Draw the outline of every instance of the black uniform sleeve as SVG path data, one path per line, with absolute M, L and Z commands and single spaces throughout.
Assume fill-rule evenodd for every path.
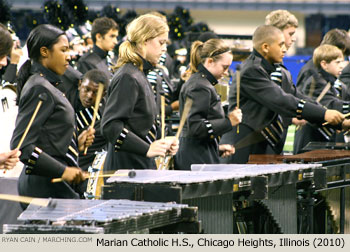
M 297 77 L 297 81 L 296 85 L 299 91 L 302 91 L 304 87 L 306 81 L 315 73 L 312 72 L 317 71 L 313 63 L 312 58 L 301 68 L 301 69 Z
M 290 85 L 290 93 L 294 95 L 296 97 L 305 101 L 310 102 L 316 104 L 318 103 L 313 99 L 311 97 L 307 96 L 307 93 L 304 93 L 299 90 L 294 84 L 292 78 L 291 73 L 286 69 L 287 70 L 283 70 L 283 72 L 286 76 Z M 308 85 L 310 84 L 305 84 Z M 310 77 L 309 78 L 310 80 Z
M 117 79 L 113 79 L 109 89 L 108 97 L 104 113 L 101 121 L 102 133 L 108 142 L 115 145 L 115 151 L 126 151 L 146 156 L 150 145 L 137 135 L 127 128 L 126 123 L 134 111 L 134 107 L 138 98 L 139 86 L 134 78 L 128 74 L 124 74 Z
M 41 129 L 45 127 L 45 123 L 54 110 L 54 101 L 48 90 L 41 86 L 35 86 L 26 93 L 21 96 L 17 118 L 16 120 L 16 124 L 11 141 L 11 149 L 16 148 L 36 108 L 39 101 L 38 95 L 45 93 L 47 98 L 42 104 L 32 125 L 20 149 L 22 153 L 20 159 L 27 167 L 26 173 L 51 177 L 61 177 L 64 171 L 66 166 L 55 159 L 36 146 L 39 137 L 42 133 Z
M 168 105 L 166 106 L 165 107 L 165 115 L 167 116 L 171 116 L 173 112 L 173 110 L 171 106 L 172 105 Z
M 89 71 L 89 70 L 97 68 L 92 64 L 91 64 L 87 61 L 79 60 L 77 63 L 77 70 L 83 74 L 84 74 Z
M 218 119 L 207 120 L 210 107 L 211 98 L 211 94 L 210 90 L 200 86 L 198 86 L 190 90 L 187 94 L 194 101 L 188 116 L 187 123 L 189 131 L 189 135 L 198 138 L 205 138 L 221 136 L 224 133 L 230 130 L 232 127 L 228 118 L 227 117 Z
M 296 98 L 294 95 L 285 93 L 281 87 L 277 86 L 261 68 L 255 67 L 244 72 L 242 75 L 241 86 L 241 93 L 262 104 L 271 110 L 285 117 L 296 117 L 305 119 L 312 122 L 319 123 L 323 122 L 324 120 L 325 109 L 318 105 Z
M 10 83 L 15 83 L 16 81 L 17 68 L 17 64 L 9 64 L 6 68 L 5 72 L 2 77 L 3 80 Z

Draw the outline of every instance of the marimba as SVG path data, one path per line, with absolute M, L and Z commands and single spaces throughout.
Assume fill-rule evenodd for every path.
M 140 200 L 162 202 L 175 202 L 198 207 L 198 215 L 204 232 L 213 234 L 218 233 L 233 233 L 233 224 L 232 205 L 234 195 L 247 194 L 252 198 L 265 198 L 267 193 L 266 186 L 266 177 L 256 175 L 248 176 L 241 174 L 208 172 L 175 171 L 167 170 L 137 170 L 135 178 L 123 177 L 110 177 L 107 181 L 102 191 L 102 195 L 103 199 L 123 199 Z M 128 170 L 119 170 L 118 172 L 124 173 Z
M 14 234 L 19 233 L 23 234 L 30 233 L 95 233 L 148 233 L 156 229 L 166 233 L 171 232 L 177 228 L 177 223 L 183 233 L 188 230 L 195 232 L 199 232 L 199 225 L 197 219 L 197 208 L 182 204 L 147 202 L 141 202 L 125 200 L 88 200 L 66 199 L 53 199 L 57 205 L 53 208 L 37 206 L 31 204 L 17 219 L 25 223 L 21 224 L 5 224 L 2 231 L 7 234 Z
M 276 164 L 277 167 L 283 163 L 299 163 L 318 164 L 326 169 L 326 183 L 323 188 L 317 187 L 310 184 L 310 188 L 303 188 L 304 192 L 304 195 L 299 194 L 300 198 L 302 196 L 304 201 L 307 206 L 306 208 L 310 209 L 307 218 L 309 223 L 306 227 L 306 232 L 313 232 L 314 225 L 318 223 L 312 223 L 313 218 L 310 217 L 314 211 L 312 210 L 314 205 L 317 206 L 318 202 L 316 202 L 315 196 L 324 197 L 319 200 L 327 209 L 329 215 L 330 213 L 339 223 L 339 233 L 350 233 L 350 207 L 345 204 L 350 201 L 350 151 L 346 150 L 339 150 L 332 145 L 334 149 L 325 148 L 320 150 L 315 150 L 296 155 L 288 155 L 284 156 L 276 155 L 251 155 L 248 163 L 269 164 Z M 323 199 L 327 202 L 321 202 Z
M 200 164 L 202 165 L 192 165 L 191 167 L 192 171 L 201 172 L 211 171 L 237 174 L 241 174 L 247 176 L 263 176 L 267 178 L 267 185 L 268 191 L 267 198 L 255 199 L 260 204 L 272 214 L 273 221 L 277 227 L 275 232 L 282 233 L 298 233 L 298 228 L 296 219 L 297 207 L 296 201 L 298 188 L 303 188 L 308 187 L 311 185 L 317 188 L 324 188 L 326 184 L 326 169 L 320 164 L 285 164 L 273 165 L 275 164 L 259 165 L 249 164 L 243 165 L 227 164 L 206 165 Z M 243 230 L 243 232 L 263 232 L 256 226 L 253 231 Z M 242 209 L 237 209 L 238 215 L 240 214 L 239 211 L 246 211 Z M 253 205 L 257 205 L 255 201 Z M 272 232 L 271 230 L 265 232 Z M 242 233 L 242 227 L 240 231 Z

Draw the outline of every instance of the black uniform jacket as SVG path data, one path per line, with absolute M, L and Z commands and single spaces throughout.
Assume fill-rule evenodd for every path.
M 181 135 L 179 150 L 176 156 L 176 169 L 190 170 L 191 164 L 199 164 L 203 163 L 210 164 L 219 163 L 218 138 L 224 133 L 232 129 L 230 121 L 226 116 L 222 107 L 221 100 L 214 87 L 214 85 L 218 83 L 214 76 L 201 64 L 198 66 L 198 72 L 192 75 L 189 79 L 183 86 L 180 93 L 180 114 L 182 114 L 187 96 L 193 100 L 193 104 L 188 116 Z
M 285 93 L 293 95 L 293 96 L 311 103 L 317 104 L 313 99 L 305 95 L 296 88 L 293 82 L 292 77 L 290 73 L 284 65 L 280 64 L 282 76 L 281 88 Z M 278 154 L 282 152 L 287 134 L 288 127 L 292 122 L 292 117 L 285 116 L 281 116 L 282 118 L 284 131 L 280 141 L 276 147 L 273 153 L 277 153 Z M 236 72 L 233 76 L 232 84 L 229 90 L 229 111 L 232 111 L 237 105 L 236 93 L 237 91 Z M 235 127 L 233 130 L 223 135 L 221 142 L 223 144 L 234 144 L 234 133 L 238 131 Z M 221 160 L 222 163 L 233 163 L 233 161 L 237 157 L 231 156 Z
M 20 149 L 22 153 L 20 159 L 25 165 L 19 180 L 19 194 L 24 195 L 42 197 L 73 198 L 78 196 L 67 183 L 51 183 L 51 178 L 58 178 L 62 176 L 66 166 L 76 166 L 76 160 L 74 161 L 67 156 L 68 148 L 72 143 L 75 126 L 74 110 L 62 92 L 55 87 L 60 84 L 60 77 L 38 63 L 33 63 L 31 76 L 23 87 L 20 98 L 18 114 L 15 129 L 11 141 L 11 149 L 16 148 L 26 128 L 39 101 L 38 96 L 41 94 L 46 96 L 46 100 L 42 104 L 34 121 Z
M 74 104 L 76 100 L 80 98 L 76 97 L 80 94 L 77 92 L 80 80 L 82 79 L 83 75 L 83 74 L 69 65 L 67 69 L 63 75 L 61 76 L 62 84 L 58 85 L 57 88 L 65 94 L 67 98 L 74 108 Z
M 301 69 L 298 74 L 296 86 L 297 86 L 298 90 L 302 91 L 304 89 L 304 85 L 311 75 L 316 75 L 317 71 L 316 67 L 314 66 L 312 58 L 301 68 Z
M 94 160 L 97 152 L 102 152 L 107 150 L 107 142 L 102 134 L 101 129 L 101 120 L 104 109 L 105 103 L 105 99 L 102 99 L 99 106 L 94 127 L 95 131 L 95 136 L 94 141 L 90 147 L 89 145 L 86 155 L 84 155 L 84 151 L 79 152 L 79 167 L 84 171 L 88 171 L 89 167 L 92 166 Z M 76 96 L 75 94 L 76 99 L 73 105 L 75 112 L 77 123 L 77 134 L 79 135 L 90 126 L 93 118 L 94 110 L 93 106 L 87 108 L 82 105 L 79 96 L 79 92 L 80 91 L 76 90 Z M 88 185 L 88 180 L 84 180 L 76 189 L 81 195 L 86 191 L 87 183 Z
M 243 114 L 243 123 L 256 131 L 269 124 L 276 114 L 280 114 L 281 116 L 291 118 L 297 116 L 298 105 L 302 99 L 296 97 L 297 91 L 291 86 L 289 82 L 285 82 L 286 75 L 282 73 L 282 84 L 283 88 L 279 86 L 271 80 L 270 75 L 275 70 L 274 66 L 265 60 L 255 49 L 246 61 L 242 63 L 241 78 L 240 104 Z M 322 123 L 324 120 L 325 109 L 318 105 L 311 102 L 306 102 L 300 114 L 301 118 L 317 123 Z M 284 89 L 290 89 L 285 91 Z
M 82 74 L 77 70 L 70 66 L 61 77 L 63 83 L 57 87 L 66 95 L 66 96 L 69 101 L 73 107 L 76 116 L 77 132 L 78 137 L 83 130 L 87 129 L 91 124 L 93 116 L 94 111 L 93 107 L 87 108 L 83 107 L 80 100 L 78 86 L 79 86 L 79 82 L 82 78 Z M 83 151 L 79 153 L 79 166 L 83 171 L 88 171 L 89 166 L 91 166 L 94 160 L 96 155 L 95 153 L 107 150 L 107 143 L 104 137 L 102 136 L 100 124 L 103 111 L 105 103 L 105 99 L 102 99 L 99 108 L 94 127 L 96 131 L 94 141 L 92 145 L 88 149 L 88 150 L 85 156 Z M 75 188 L 82 195 L 86 190 L 88 180 L 85 180 Z
M 107 58 L 106 58 L 108 53 L 100 48 L 98 46 L 94 45 L 93 49 L 86 53 L 81 57 L 80 58 L 77 63 L 77 70 L 84 74 L 90 70 L 93 69 L 98 69 L 104 72 L 107 76 L 111 76 L 111 72 L 110 72 L 108 67 Z
M 318 96 L 322 93 L 328 82 L 331 84 L 331 88 L 327 92 L 320 101 L 320 103 L 329 109 L 333 109 L 345 114 L 349 112 L 350 103 L 349 100 L 350 97 L 349 90 L 346 85 L 339 82 L 337 84 L 336 78 L 332 75 L 321 69 L 318 72 L 310 76 L 304 83 L 303 88 L 303 92 L 309 95 L 316 100 Z M 308 124 L 300 128 L 296 131 L 293 152 L 296 154 L 301 152 L 302 148 L 306 146 L 310 142 L 336 141 L 335 131 L 329 139 L 325 138 L 315 125 L 312 125 L 308 123 Z M 339 134 L 339 137 L 336 138 L 343 143 L 344 139 L 343 134 Z M 329 132 L 333 132 L 332 129 L 328 129 Z
M 104 109 L 105 103 L 105 99 L 102 99 L 99 106 L 94 127 L 96 131 L 95 132 L 95 136 L 93 144 L 89 147 L 86 156 L 81 151 L 79 154 L 79 166 L 85 171 L 87 171 L 89 167 L 92 163 L 96 155 L 94 153 L 99 152 L 106 150 L 107 143 L 101 132 L 101 120 Z M 77 122 L 78 136 L 84 130 L 86 130 L 91 124 L 93 117 L 94 109 L 93 107 L 87 108 L 83 107 L 79 98 L 79 96 L 77 93 L 77 99 L 74 105 L 74 109 L 76 114 Z
M 270 78 L 271 73 L 276 71 L 275 66 L 271 64 L 260 55 L 257 51 L 253 50 L 252 54 L 242 63 L 241 68 L 240 105 L 243 115 L 243 119 L 240 125 L 240 130 L 239 134 L 234 134 L 234 141 L 236 146 L 240 141 L 242 146 L 236 147 L 236 152 L 234 156 L 232 162 L 237 163 L 246 163 L 250 154 L 272 154 L 281 151 L 282 142 L 278 144 L 276 149 L 269 151 L 271 149 L 263 138 L 259 140 L 261 136 L 260 131 L 274 121 L 278 114 L 283 118 L 291 118 L 296 117 L 305 119 L 321 124 L 324 120 L 325 109 L 321 106 L 315 104 L 305 99 L 301 99 L 295 96 L 303 96 L 292 87 L 286 71 L 282 69 L 282 82 L 281 87 Z M 231 101 L 236 101 L 236 93 L 231 97 Z M 251 135 L 253 139 L 249 139 Z M 242 140 L 245 138 L 249 140 Z
M 106 107 L 101 122 L 102 132 L 108 142 L 108 152 L 105 164 L 105 169 L 111 170 L 120 169 L 144 169 L 155 168 L 154 160 L 146 157 L 151 141 L 149 141 L 149 133 L 154 126 L 155 121 L 157 114 L 157 108 L 152 88 L 146 77 L 147 73 L 152 67 L 149 62 L 143 60 L 143 72 L 138 69 L 134 64 L 128 63 L 118 69 L 112 80 L 108 90 Z M 154 131 L 152 136 L 156 138 Z
M 332 75 L 321 69 L 319 70 L 315 80 L 315 88 L 311 98 L 315 99 L 319 96 L 329 81 L 330 85 L 331 83 L 331 87 L 328 91 L 320 101 L 321 104 L 325 106 L 329 109 L 334 109 L 339 111 L 342 113 L 347 113 L 346 109 L 343 109 L 343 104 L 348 105 L 350 96 L 349 89 L 344 83 L 337 83 L 336 77 Z M 310 88 L 312 80 L 311 75 L 307 81 L 306 81 L 305 85 L 304 94 L 310 94 Z
M 301 91 L 305 89 L 304 85 L 306 84 L 308 79 L 313 75 L 317 76 L 317 73 L 318 71 L 313 62 L 312 58 L 303 66 L 298 75 L 297 82 L 297 88 Z M 339 77 L 340 80 L 346 84 L 350 84 L 350 64 L 348 64 L 343 70 L 340 76 Z

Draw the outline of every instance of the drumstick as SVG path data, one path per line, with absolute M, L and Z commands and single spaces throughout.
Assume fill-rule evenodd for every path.
M 108 177 L 118 177 L 116 176 L 124 177 L 129 176 L 127 177 L 134 178 L 136 176 L 136 172 L 134 171 L 129 171 L 129 173 L 109 174 L 103 174 L 96 176 L 88 175 L 84 175 L 85 179 L 95 178 Z M 50 181 L 53 183 L 63 182 L 63 179 L 61 178 L 55 178 Z
M 165 100 L 164 91 L 163 94 L 159 97 L 161 97 L 161 139 L 164 139 L 165 137 Z M 164 166 L 164 157 L 160 156 L 158 158 L 157 156 L 156 162 L 157 170 Z
M 316 102 L 320 102 L 325 95 L 329 90 L 331 86 L 330 82 L 329 81 L 322 91 L 318 97 L 317 96 Z
M 348 114 L 344 114 L 344 118 L 349 117 L 350 115 L 350 113 L 346 113 Z M 330 124 L 328 123 L 330 122 L 326 122 L 321 125 L 323 126 Z
M 161 139 L 164 139 L 165 135 L 165 96 L 163 95 L 161 95 Z
M 15 195 L 5 194 L 0 194 L 0 198 L 1 200 L 5 200 L 19 202 L 23 203 L 36 205 L 45 207 L 54 208 L 56 207 L 57 203 L 53 200 L 50 198 L 47 199 L 43 198 L 35 198 L 24 196 Z
M 99 85 L 97 93 L 95 102 L 93 118 L 90 127 L 93 128 L 94 128 L 94 126 L 96 119 L 100 102 L 102 97 L 104 86 L 102 83 L 99 83 Z M 87 153 L 88 147 L 85 147 L 84 154 L 85 156 Z
M 186 98 L 186 99 L 182 115 L 181 116 L 181 117 L 178 130 L 175 137 L 178 139 L 180 135 L 183 128 L 185 122 L 187 118 L 189 113 L 192 106 L 193 100 L 190 98 Z
M 239 110 L 240 104 L 240 64 L 237 64 L 236 67 L 236 82 L 237 98 L 236 96 L 237 100 L 237 107 Z M 239 134 L 239 123 L 237 126 L 237 134 Z
M 22 145 L 25 138 L 28 133 L 31 126 L 41 106 L 44 100 L 45 102 L 47 98 L 47 97 L 46 93 L 43 93 L 38 96 L 39 97 L 39 101 L 33 114 L 22 136 L 16 148 L 19 149 L 20 149 L 21 145 Z

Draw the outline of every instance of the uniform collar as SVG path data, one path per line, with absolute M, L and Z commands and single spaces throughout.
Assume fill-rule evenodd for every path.
M 32 64 L 31 71 L 33 73 L 38 73 L 46 79 L 52 84 L 56 87 L 57 86 L 62 83 L 62 81 L 59 75 L 58 75 L 52 71 L 45 67 L 41 64 L 37 62 L 33 62 Z
M 218 82 L 218 80 L 205 68 L 203 64 L 199 64 L 198 67 L 198 71 L 201 75 L 201 76 L 206 78 L 212 85 L 216 85 Z
M 96 45 L 94 45 L 93 48 L 93 52 L 95 53 L 103 59 L 107 57 L 108 53 L 108 52 L 105 51 L 100 48 Z
M 262 67 L 266 70 L 269 74 L 275 71 L 276 71 L 276 69 L 275 65 L 268 62 L 259 52 L 254 49 L 253 50 L 252 54 L 256 56 L 257 57 L 261 58 L 262 61 L 261 62 Z
M 331 74 L 327 72 L 321 68 L 320 70 L 319 68 L 319 72 L 322 77 L 327 81 L 325 82 L 331 82 L 329 83 L 333 85 L 336 80 L 336 77 Z
M 143 66 L 143 71 L 145 74 L 145 75 L 149 74 L 147 73 L 154 68 L 152 64 L 148 61 L 142 57 L 140 56 L 142 60 Z

